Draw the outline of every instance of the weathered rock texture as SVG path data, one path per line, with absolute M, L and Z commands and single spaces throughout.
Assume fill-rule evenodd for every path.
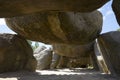
M 57 66 L 57 68 L 68 68 L 69 66 L 68 65 L 69 61 L 69 57 L 64 56 L 60 56 L 59 62 Z
M 77 45 L 63 44 L 53 44 L 53 51 L 57 54 L 61 55 L 61 56 L 74 57 L 72 58 L 77 57 L 75 58 L 79 57 L 77 58 L 82 57 L 88 57 L 93 50 L 93 48 L 94 42 L 84 45 Z
M 17 35 L 7 34 L 0 34 L 0 72 L 5 72 L 10 71 L 8 72 L 13 71 L 22 70 L 35 71 L 37 62 L 36 61 L 34 57 L 33 58 L 33 53 L 32 49 L 25 39 L 22 37 Z
M 97 61 L 100 72 L 110 74 L 110 72 L 106 64 L 104 59 L 103 58 L 102 54 L 99 47 L 98 43 L 96 42 L 94 46 L 94 51 L 97 56 Z
M 39 49 L 41 48 L 37 47 L 39 48 L 34 51 L 37 52 L 39 53 L 34 54 L 34 55 L 37 60 L 37 69 L 39 70 L 50 69 L 50 65 L 52 61 L 52 50 L 48 49 L 45 49 L 39 52 Z M 36 51 L 36 50 L 37 50 L 38 51 Z
M 118 24 L 120 25 L 120 0 L 113 0 L 112 7 L 113 10 L 115 14 Z
M 102 16 L 100 12 L 98 11 L 93 11 L 95 12 L 88 13 L 70 12 L 41 12 L 41 13 L 24 16 L 19 17 L 7 18 L 6 17 L 6 22 L 9 28 L 10 28 L 17 33 L 23 36 L 28 39 L 36 41 L 38 41 L 46 43 L 62 43 L 79 44 L 85 44 L 90 42 L 94 40 L 98 36 L 101 31 L 102 25 Z
M 51 66 L 50 64 L 50 69 L 56 69 L 58 64 L 59 64 L 60 58 L 61 56 L 57 54 L 54 52 L 53 51 L 52 57 Z
M 72 0 L 33 0 L 35 1 L 29 0 L 30 1 L 24 0 L 1 0 L 0 3 L 1 7 L 0 5 L 0 17 L 9 17 L 23 15 L 27 14 L 34 13 L 42 11 L 75 11 L 86 12 L 90 12 L 95 10 L 99 8 L 105 4 L 105 3 L 109 1 L 110 0 L 74 0 L 76 1 Z
M 69 59 L 69 63 L 67 64 L 70 69 L 73 68 L 87 68 L 90 63 L 91 59 L 90 61 L 90 58 L 80 58 L 78 59 Z
M 42 51 L 46 49 L 46 47 L 44 46 L 39 46 L 39 47 L 35 49 L 34 54 L 38 54 Z
M 120 61 L 119 63 L 120 55 L 120 32 L 118 31 L 113 31 L 115 32 L 111 32 L 103 34 L 98 38 L 98 43 L 99 45 L 104 58 L 109 70 L 110 70 L 112 74 L 117 73 L 115 74 L 120 74 Z
M 95 55 L 93 47 L 94 43 L 93 41 L 92 43 L 91 43 L 84 45 L 75 45 L 61 44 L 53 44 L 53 51 L 57 54 L 63 56 L 60 60 L 59 63 L 59 65 L 63 65 L 63 64 L 68 66 L 66 67 L 74 67 L 72 68 L 79 67 L 88 67 L 88 65 L 93 65 L 95 70 L 98 70 L 98 67 L 96 55 Z

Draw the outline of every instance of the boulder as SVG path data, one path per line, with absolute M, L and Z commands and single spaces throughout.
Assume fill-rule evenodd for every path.
M 59 59 L 58 57 L 56 62 L 55 60 L 51 67 L 51 69 L 60 68 L 71 68 L 69 69 L 76 68 L 89 68 L 87 67 L 92 65 L 92 62 L 90 61 L 92 61 L 90 56 L 86 57 L 73 58 L 64 56 L 60 56 L 59 54 Z M 57 64 L 57 62 L 58 62 L 58 63 Z M 56 63 L 56 64 L 55 65 L 55 63 Z
M 89 13 L 71 12 L 57 12 L 53 11 L 55 12 L 42 12 L 30 15 L 22 16 L 18 17 L 8 18 L 5 19 L 8 26 L 10 28 L 14 31 L 20 35 L 25 37 L 26 39 L 30 39 L 30 40 L 42 42 L 47 43 L 59 43 L 76 44 L 86 44 L 94 40 L 95 40 L 96 36 L 97 38 L 100 32 L 101 32 L 102 26 L 102 16 L 100 12 L 98 11 L 94 11 Z
M 110 74 L 110 72 L 106 64 L 101 52 L 99 46 L 97 42 L 96 42 L 94 46 L 94 51 L 97 57 L 96 61 L 97 59 L 96 63 L 97 62 L 100 72 L 108 74 Z
M 118 24 L 120 25 L 120 9 L 119 11 L 120 7 L 120 0 L 113 0 L 112 7 L 113 11 L 114 11 Z
M 33 56 L 33 51 L 31 47 L 26 40 L 22 37 L 18 35 L 14 34 L 0 34 L 0 72 L 6 72 L 15 71 L 22 70 L 35 71 L 37 63 L 35 58 Z
M 52 50 L 51 49 L 47 49 L 47 48 L 43 50 L 36 54 L 34 54 L 34 55 L 37 60 L 37 69 L 39 70 L 50 69 L 50 65 L 52 61 Z M 35 51 L 35 53 L 37 49 L 38 50 L 37 48 Z M 39 46 L 38 48 L 40 49 Z
M 76 1 L 72 0 L 33 0 L 35 1 L 29 0 L 30 1 L 24 0 L 1 0 L 0 3 L 0 17 L 7 17 L 18 16 L 32 13 L 36 13 L 42 11 L 63 11 L 61 12 L 66 11 L 64 12 L 69 11 L 73 11 L 77 12 L 75 11 L 86 12 L 90 12 L 95 10 L 99 8 L 105 4 L 105 3 L 109 1 L 110 0 L 88 0 L 90 1 L 86 0 L 74 0 Z
M 113 74 L 120 74 L 120 61 L 119 63 L 120 55 L 120 32 L 118 31 L 113 31 L 111 32 L 110 32 L 103 34 L 98 38 L 98 42 L 100 50 L 101 51 L 106 64 L 108 68 L 112 75 Z
M 68 44 L 70 45 L 66 44 L 53 44 L 53 51 L 57 54 L 63 56 L 65 56 L 69 58 L 68 66 L 71 67 L 82 67 L 82 68 L 84 67 L 88 67 L 88 65 L 92 65 L 93 66 L 95 70 L 99 70 L 97 62 L 97 58 L 94 51 L 94 42 L 91 42 L 91 43 L 84 45 L 72 45 Z
M 71 68 L 89 68 L 87 67 L 93 64 L 91 64 L 91 60 L 90 55 L 89 57 L 85 57 L 75 58 L 70 58 L 69 60 L 68 67 Z
M 54 52 L 53 51 L 52 57 L 52 61 L 50 67 L 50 69 L 56 69 L 58 64 L 59 64 L 60 58 L 62 56 L 59 55 Z
M 39 46 L 39 47 L 35 49 L 34 54 L 38 54 L 42 51 L 46 49 L 46 47 L 44 46 Z
M 69 57 L 64 56 L 60 56 L 59 62 L 56 68 L 68 68 L 69 58 Z
M 94 42 L 84 45 L 78 45 L 64 44 L 53 44 L 52 47 L 53 45 L 53 50 L 55 53 L 60 55 L 63 56 L 76 58 L 83 57 L 88 57 L 93 50 L 93 48 Z

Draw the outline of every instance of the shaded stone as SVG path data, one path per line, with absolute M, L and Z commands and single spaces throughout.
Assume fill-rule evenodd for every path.
M 68 66 L 70 69 L 75 68 L 88 68 L 89 65 L 92 65 L 90 55 L 89 57 L 85 57 L 75 58 L 69 58 L 69 61 Z
M 118 24 L 120 25 L 120 0 L 113 0 L 112 7 L 113 10 L 115 14 Z
M 94 70 L 99 71 L 100 71 L 97 61 L 97 57 L 94 51 L 94 49 L 91 53 L 90 57 L 91 63 L 93 67 Z M 90 64 L 90 63 L 89 62 L 89 64 Z
M 50 67 L 50 69 L 56 69 L 58 64 L 59 64 L 60 58 L 62 56 L 59 55 L 54 52 L 53 51 L 52 57 L 52 61 Z
M 97 59 L 96 59 L 100 72 L 110 74 L 110 72 L 106 64 L 104 59 L 103 58 L 102 54 L 99 47 L 98 43 L 96 42 L 94 46 L 94 51 L 97 57 Z
M 43 12 L 35 14 L 25 16 L 9 18 L 6 18 L 6 22 L 9 28 L 10 28 L 17 33 L 23 36 L 27 39 L 33 40 L 34 41 L 38 41 L 46 43 L 59 43 L 76 44 L 86 44 L 94 40 L 98 36 L 101 31 L 102 27 L 102 16 L 100 12 L 98 11 L 94 11 L 90 13 L 68 12 Z
M 34 13 L 42 11 L 63 11 L 61 12 L 66 11 L 73 11 L 77 12 L 75 11 L 86 12 L 90 12 L 95 10 L 99 8 L 105 4 L 105 3 L 109 1 L 110 0 L 88 0 L 90 1 L 86 0 L 74 0 L 76 1 L 72 0 L 33 0 L 35 1 L 29 0 L 30 1 L 24 0 L 1 0 L 0 3 L 1 7 L 0 5 L 0 17 L 9 17 L 23 15 L 27 14 Z
M 39 70 L 50 69 L 50 65 L 52 61 L 52 50 L 51 49 L 47 49 L 47 48 L 35 54 L 34 55 L 37 60 L 37 69 Z M 41 48 L 38 47 L 39 48 L 34 51 L 37 52 L 35 51 Z
M 120 65 L 119 61 L 120 57 L 120 32 L 118 31 L 112 31 L 114 32 L 109 32 L 101 35 L 98 39 L 98 43 L 103 56 L 108 68 L 112 74 L 120 74 Z
M 85 57 L 74 58 L 63 56 L 59 56 L 61 57 L 56 59 L 58 59 L 58 63 L 53 65 L 55 67 L 51 67 L 54 69 L 55 68 L 71 68 L 69 69 L 76 68 L 88 68 L 88 66 L 92 66 L 93 64 L 92 63 L 91 56 Z M 96 70 L 96 69 L 95 68 L 95 70 Z
M 34 54 L 38 54 L 42 51 L 46 49 L 46 47 L 44 46 L 39 46 L 39 47 L 35 49 Z
M 0 72 L 6 72 L 15 71 L 22 70 L 35 71 L 36 67 L 36 63 L 37 63 L 34 57 L 33 56 L 33 51 L 32 49 L 26 40 L 22 37 L 18 35 L 8 34 L 0 34 Z
M 64 56 L 60 56 L 59 62 L 57 66 L 57 68 L 68 68 L 69 58 L 69 57 Z
M 94 47 L 93 49 L 94 42 L 84 45 L 72 45 L 68 44 L 70 45 L 66 44 L 53 44 L 53 51 L 57 54 L 61 56 L 67 57 L 68 59 L 68 64 L 66 63 L 64 64 L 68 65 L 66 66 L 71 68 L 72 66 L 73 68 L 78 67 L 84 68 L 90 66 L 88 65 L 92 65 L 93 66 L 95 70 L 99 70 L 97 62 L 97 60 L 96 56 L 94 52 Z M 67 61 L 62 60 L 63 63 Z
M 79 45 L 65 44 L 55 44 L 51 45 L 53 46 L 53 51 L 57 54 L 61 55 L 61 56 L 74 57 L 72 58 L 77 57 L 79 57 L 77 58 L 82 57 L 86 57 L 90 55 L 90 54 L 93 50 L 93 48 L 94 42 L 84 45 Z

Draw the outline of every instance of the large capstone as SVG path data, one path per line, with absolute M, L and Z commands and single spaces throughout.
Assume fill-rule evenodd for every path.
M 93 48 L 94 42 L 84 45 L 78 45 L 64 44 L 53 44 L 53 51 L 57 54 L 61 55 L 61 56 L 74 57 L 72 58 L 77 57 L 88 57 L 91 53 L 92 51 L 93 53 Z
M 101 35 L 98 39 L 99 49 L 100 47 L 100 52 L 102 52 L 102 54 L 106 63 L 108 68 L 112 74 L 120 74 L 120 61 L 119 63 L 120 55 L 120 32 L 118 31 L 112 31 L 114 32 L 109 32 Z
M 0 72 L 8 72 L 13 71 L 24 70 L 31 71 L 35 71 L 37 63 L 35 58 L 33 56 L 33 51 L 31 47 L 24 38 L 18 35 L 8 34 L 0 34 Z
M 1 0 L 0 3 L 0 17 L 9 17 L 23 15 L 27 14 L 34 13 L 42 11 L 66 11 L 64 12 L 69 11 L 75 11 L 86 12 L 90 12 L 95 10 L 99 8 L 105 4 L 105 3 L 109 1 L 110 0 L 74 0 L 76 1 L 72 0 L 33 0 L 35 1 L 31 0 L 27 1 L 28 0 Z
M 76 44 L 86 44 L 93 41 L 98 36 L 101 31 L 102 27 L 102 23 L 103 21 L 101 13 L 98 11 L 94 11 L 89 13 L 71 12 L 44 12 L 28 15 L 19 17 L 7 18 L 5 19 L 8 26 L 10 28 L 14 31 L 20 35 L 24 36 L 26 39 L 35 40 L 33 41 L 38 41 L 46 43 L 59 43 Z

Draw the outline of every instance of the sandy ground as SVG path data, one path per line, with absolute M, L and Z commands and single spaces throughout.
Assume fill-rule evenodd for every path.
M 72 70 L 66 69 L 58 69 L 56 70 L 43 70 L 39 71 L 41 70 L 36 70 L 36 72 L 28 72 L 24 71 L 14 72 L 9 72 L 0 74 L 0 80 L 120 80 L 120 79 L 115 77 L 115 76 L 110 75 L 101 73 L 96 71 L 84 69 L 76 69 Z

